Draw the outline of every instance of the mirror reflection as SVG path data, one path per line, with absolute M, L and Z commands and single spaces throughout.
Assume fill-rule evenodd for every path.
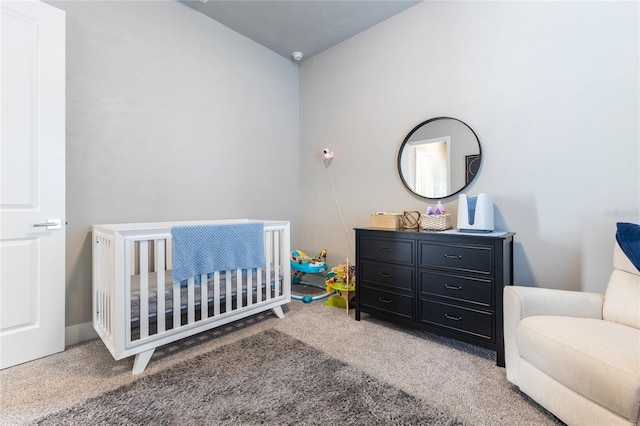
M 398 156 L 398 171 L 404 185 L 413 193 L 424 198 L 433 199 L 441 199 L 455 194 L 461 191 L 473 181 L 479 169 L 481 160 L 481 149 L 479 141 L 474 131 L 463 122 L 457 119 L 446 117 L 439 117 L 425 121 L 414 128 L 403 141 Z

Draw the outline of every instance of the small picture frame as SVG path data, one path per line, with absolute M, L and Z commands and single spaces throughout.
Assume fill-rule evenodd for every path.
M 469 184 L 473 180 L 477 174 L 479 170 L 480 162 L 480 157 L 479 153 L 474 155 L 469 155 L 465 156 L 465 184 Z

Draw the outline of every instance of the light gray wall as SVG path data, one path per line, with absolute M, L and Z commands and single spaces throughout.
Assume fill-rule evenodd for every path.
M 55 2 L 50 3 L 67 12 L 67 273 L 66 326 L 91 322 L 91 226 L 100 223 L 139 222 L 231 218 L 291 219 L 294 231 L 298 212 L 298 67 L 293 63 L 178 2 Z
M 372 211 L 426 210 L 427 202 L 408 194 L 396 172 L 396 156 L 402 140 L 414 126 L 431 117 L 449 116 L 461 119 L 476 131 L 483 147 L 483 166 L 469 193 L 487 192 L 495 197 L 497 226 L 515 232 L 515 282 L 522 285 L 603 292 L 610 273 L 616 221 L 640 222 L 639 63 L 639 14 L 637 2 L 425 2 L 303 63 L 300 69 L 300 246 L 309 252 L 327 247 L 331 264 L 354 256 L 354 227 L 367 226 Z M 323 165 L 322 150 L 326 145 L 336 154 L 329 170 Z M 446 208 L 456 216 L 457 196 L 446 200 Z
M 331 264 L 353 256 L 353 226 L 367 226 L 370 211 L 425 210 L 427 203 L 407 193 L 396 173 L 396 155 L 401 142 L 413 127 L 428 118 L 445 115 L 460 118 L 475 130 L 483 146 L 484 166 L 468 193 L 489 192 L 495 197 L 498 225 L 516 232 L 516 280 L 518 284 L 602 292 L 611 268 L 611 252 L 616 221 L 640 222 L 640 155 L 638 121 L 638 4 L 633 2 L 426 2 L 304 63 L 300 69 L 289 61 L 177 2 L 49 2 L 67 12 L 67 326 L 90 322 L 91 250 L 89 235 L 91 224 L 102 223 L 244 217 L 292 220 L 293 246 L 311 253 L 327 247 Z M 325 168 L 321 150 L 328 145 L 336 153 L 330 169 Z M 445 201 L 455 218 L 456 198 Z

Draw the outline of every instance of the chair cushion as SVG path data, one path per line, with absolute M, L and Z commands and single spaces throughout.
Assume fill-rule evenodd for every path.
M 640 329 L 640 273 L 630 261 L 617 243 L 614 249 L 613 263 L 614 269 L 609 280 L 603 305 L 603 319 L 615 322 L 639 329 Z
M 517 346 L 522 358 L 560 383 L 576 392 L 635 423 L 640 413 L 640 330 L 617 323 L 595 319 L 557 316 L 531 316 L 520 321 L 516 333 Z
M 614 248 L 613 259 L 613 265 L 614 269 L 621 270 L 635 275 L 640 276 L 640 272 L 631 261 L 627 255 L 622 249 L 619 243 L 616 241 Z

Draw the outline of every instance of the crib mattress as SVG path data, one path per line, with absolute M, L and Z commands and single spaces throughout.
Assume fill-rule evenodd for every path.
M 140 275 L 131 275 L 131 321 L 138 321 L 140 316 Z M 153 317 L 157 316 L 157 302 L 158 298 L 157 285 L 157 279 L 158 273 L 151 271 L 148 275 L 148 307 L 149 317 Z M 172 273 L 171 269 L 164 272 L 165 280 L 165 291 L 164 295 L 165 305 L 165 314 L 172 313 L 174 306 Z M 220 300 L 225 300 L 227 296 L 227 274 L 223 272 L 220 275 Z M 187 286 L 180 286 L 180 297 L 181 309 L 186 309 L 188 301 L 188 290 Z M 214 297 L 214 278 L 208 278 L 207 283 L 207 303 L 213 302 Z M 237 274 L 234 270 L 231 274 L 231 297 L 236 297 L 238 292 L 237 281 Z M 194 299 L 196 307 L 201 305 L 201 283 L 194 283 Z M 258 274 L 252 273 L 252 291 L 257 291 L 257 282 Z M 267 286 L 265 277 L 267 273 L 263 270 L 260 272 L 262 277 L 260 286 L 262 290 Z M 243 294 L 247 292 L 247 278 L 242 276 L 241 293 Z M 275 274 L 273 270 L 269 281 L 269 288 L 275 283 Z M 282 282 L 282 273 L 279 276 L 280 285 Z

